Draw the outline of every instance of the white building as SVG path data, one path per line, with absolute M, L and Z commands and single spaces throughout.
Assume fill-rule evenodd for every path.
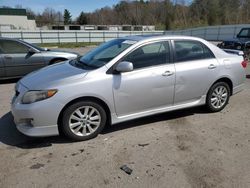
M 36 24 L 35 19 L 27 15 L 26 9 L 5 8 L 4 8 L 0 8 L 0 28 L 1 30 L 9 28 L 14 29 L 33 30 L 37 29 L 36 28 Z

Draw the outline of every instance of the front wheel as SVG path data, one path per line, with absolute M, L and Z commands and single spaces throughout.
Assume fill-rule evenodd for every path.
M 102 106 L 95 102 L 89 101 L 81 101 L 75 103 L 70 106 L 63 112 L 62 127 L 61 127 L 64 134 L 71 139 L 77 141 L 81 141 L 90 139 L 96 137 L 103 129 L 106 123 L 106 113 Z
M 224 82 L 217 82 L 219 83 L 215 83 L 210 89 L 207 95 L 206 104 L 209 111 L 214 112 L 218 112 L 224 109 L 225 107 L 228 103 L 230 96 L 230 89 L 228 84 Z

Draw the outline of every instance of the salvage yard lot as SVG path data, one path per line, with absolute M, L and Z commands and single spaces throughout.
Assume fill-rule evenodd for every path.
M 14 81 L 2 81 L 0 85 L 0 159 L 0 187 L 85 187 L 163 187 L 191 187 L 250 187 L 250 104 L 250 79 L 247 79 L 244 91 L 232 97 L 228 106 L 220 113 L 208 113 L 201 107 L 166 113 L 124 123 L 107 128 L 96 138 L 88 141 L 73 143 L 63 138 L 58 137 L 42 138 L 28 138 L 17 131 L 10 113 L 10 101 L 13 93 Z M 131 176 L 120 170 L 121 165 L 126 165 L 133 170 Z M 74 50 L 81 53 L 86 53 L 86 48 Z M 246 74 L 250 74 L 249 66 Z

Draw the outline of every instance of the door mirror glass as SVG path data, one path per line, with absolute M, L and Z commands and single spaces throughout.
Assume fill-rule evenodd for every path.
M 129 72 L 133 71 L 133 63 L 127 61 L 123 61 L 119 63 L 117 64 L 119 65 L 117 65 L 115 70 L 118 72 L 122 73 L 123 72 Z

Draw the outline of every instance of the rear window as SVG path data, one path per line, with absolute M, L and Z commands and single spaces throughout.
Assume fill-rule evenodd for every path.
M 191 61 L 205 59 L 215 58 L 214 54 L 212 53 L 210 49 L 203 44 L 197 41 L 175 41 L 175 56 L 176 62 Z

